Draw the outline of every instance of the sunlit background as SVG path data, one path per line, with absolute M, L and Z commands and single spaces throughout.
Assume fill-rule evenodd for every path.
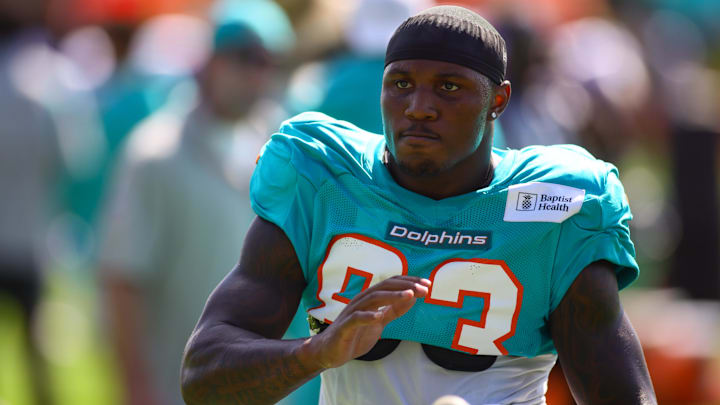
M 513 85 L 512 102 L 501 118 L 497 146 L 517 148 L 532 144 L 576 143 L 618 167 L 634 216 L 631 228 L 641 269 L 640 279 L 620 296 L 639 334 L 661 404 L 720 404 L 720 221 L 718 213 L 720 108 L 720 0 L 500 0 L 443 2 L 400 0 L 244 0 L 217 2 L 209 0 L 0 0 L 0 405 L 51 404 L 117 404 L 162 405 L 179 403 L 179 385 L 174 383 L 183 346 L 209 292 L 239 256 L 243 233 L 252 216 L 247 199 L 247 185 L 259 148 L 282 120 L 304 110 L 318 110 L 380 133 L 379 102 L 385 43 L 398 23 L 422 8 L 440 3 L 469 6 L 490 20 L 506 39 L 509 51 L 509 78 Z M 178 124 L 210 101 L 227 107 L 233 119 L 203 127 L 209 132 L 207 150 L 220 156 L 217 161 L 178 161 Z M 251 28 L 263 46 L 253 58 L 243 54 L 248 44 L 222 30 L 237 21 Z M 548 401 L 553 405 L 573 403 L 558 369 L 551 376 Z M 318 388 L 316 380 L 283 403 L 311 404 Z M 308 332 L 298 316 L 288 335 L 298 337 Z M 225 52 L 225 62 L 212 63 L 213 55 Z M 170 162 L 156 169 L 145 162 Z M 211 210 L 214 220 L 202 217 Z

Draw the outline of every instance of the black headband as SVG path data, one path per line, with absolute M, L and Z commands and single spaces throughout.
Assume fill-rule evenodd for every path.
M 476 13 L 458 6 L 438 6 L 426 10 L 408 19 L 400 25 L 391 38 L 386 51 L 385 66 L 397 60 L 412 59 L 426 59 L 442 61 L 458 64 L 476 70 L 498 84 L 504 82 L 506 66 L 506 55 L 505 42 L 492 25 Z

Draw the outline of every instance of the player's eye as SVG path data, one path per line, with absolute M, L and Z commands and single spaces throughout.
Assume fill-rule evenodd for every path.
M 401 89 L 406 89 L 412 87 L 410 83 L 406 80 L 396 80 L 395 83 L 396 86 Z
M 461 88 L 457 85 L 453 83 L 449 82 L 444 82 L 441 87 L 443 89 L 442 90 L 450 92 L 456 91 L 460 89 Z

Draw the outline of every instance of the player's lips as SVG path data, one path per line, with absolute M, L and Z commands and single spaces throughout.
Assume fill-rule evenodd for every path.
M 418 130 L 411 129 L 404 131 L 399 132 L 399 140 L 410 141 L 428 142 L 429 141 L 438 141 L 442 138 L 433 132 L 428 130 Z
M 411 132 L 403 132 L 400 134 L 400 138 L 407 137 L 417 137 L 422 138 L 437 139 L 441 139 L 438 135 L 430 133 L 422 132 L 417 132 L 413 131 Z

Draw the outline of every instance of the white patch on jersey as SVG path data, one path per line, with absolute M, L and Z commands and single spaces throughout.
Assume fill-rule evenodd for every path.
M 505 222 L 550 222 L 561 223 L 580 211 L 584 200 L 585 190 L 552 183 L 531 182 L 513 185 L 508 190 L 504 218 Z

